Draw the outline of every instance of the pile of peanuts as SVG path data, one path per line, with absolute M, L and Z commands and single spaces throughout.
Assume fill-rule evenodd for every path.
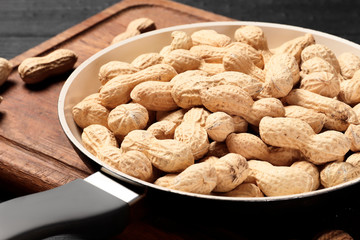
M 84 147 L 101 161 L 126 174 L 171 189 L 193 193 L 237 197 L 268 197 L 303 193 L 334 186 L 357 178 L 360 174 L 360 83 L 360 58 L 349 52 L 337 56 L 326 46 L 316 43 L 314 37 L 308 33 L 284 43 L 274 49 L 269 49 L 266 37 L 262 29 L 256 26 L 248 25 L 237 28 L 232 37 L 210 30 L 201 30 L 188 34 L 182 31 L 173 31 L 169 43 L 161 51 L 142 54 L 131 62 L 111 61 L 100 67 L 98 76 L 101 86 L 98 92 L 87 97 L 72 108 L 74 121 L 83 130 L 81 136 Z

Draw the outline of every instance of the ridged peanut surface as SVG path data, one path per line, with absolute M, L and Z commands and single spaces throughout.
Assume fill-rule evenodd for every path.
M 301 59 L 303 62 L 316 56 L 322 58 L 331 64 L 339 74 L 340 72 L 340 66 L 335 54 L 326 46 L 321 44 L 313 44 L 304 48 L 302 52 L 301 53 Z
M 352 78 L 355 72 L 360 69 L 360 57 L 350 52 L 344 52 L 346 53 L 342 53 L 338 58 L 339 63 L 342 76 L 346 79 L 348 79 Z
M 337 96 L 339 94 L 340 90 L 340 80 L 337 75 L 332 73 L 323 71 L 324 72 L 315 72 L 308 74 L 304 75 L 303 79 L 302 77 L 300 88 L 306 90 L 316 93 L 323 96 L 332 98 Z
M 103 85 L 112 79 L 119 75 L 131 74 L 136 72 L 140 70 L 139 69 L 129 63 L 118 61 L 111 61 L 101 66 L 99 70 L 98 77 L 101 84 Z
M 138 18 L 134 20 L 133 20 L 129 23 L 125 32 L 119 34 L 114 37 L 111 43 L 112 45 L 121 41 L 140 34 L 142 33 L 156 29 L 156 27 L 154 21 L 148 18 Z
M 315 133 L 309 124 L 299 119 L 287 118 L 278 118 L 264 117 L 260 122 L 259 128 L 261 139 L 266 143 L 273 146 L 294 148 L 300 150 L 305 157 L 311 162 L 315 164 L 322 164 L 328 162 L 333 161 L 345 156 L 345 155 L 350 149 L 350 142 L 346 136 L 342 133 L 337 131 L 326 131 L 316 135 Z
M 359 177 L 360 175 L 360 168 L 353 165 L 347 162 L 333 162 L 328 164 L 321 170 L 320 175 L 321 184 L 325 187 L 330 187 L 338 185 L 342 183 L 347 182 Z
M 64 73 L 71 70 L 76 62 L 78 57 L 73 51 L 66 49 L 58 49 L 45 56 L 28 58 L 21 62 L 18 68 L 19 75 L 25 83 L 32 84 L 40 82 L 49 77 L 52 76 Z
M 313 178 L 310 174 L 303 170 L 299 168 L 282 166 L 274 166 L 267 162 L 263 161 L 253 160 L 248 161 L 250 170 L 250 174 L 255 180 L 261 191 L 267 196 L 280 196 L 285 195 L 298 194 L 307 192 L 312 191 L 314 183 Z
M 6 59 L 2 58 L 0 58 L 0 86 L 7 80 L 12 70 L 12 66 L 10 62 Z
M 135 150 L 142 151 L 150 160 L 155 167 L 163 171 L 171 173 L 172 172 L 178 172 L 183 170 L 194 163 L 194 159 L 191 150 L 190 146 L 185 143 L 175 140 L 171 139 L 159 140 L 154 137 L 151 133 L 144 130 L 134 130 L 125 136 L 125 137 L 121 145 L 121 150 L 125 153 L 131 150 Z
M 291 118 L 295 118 L 300 119 L 308 123 L 313 129 L 315 133 L 319 133 L 322 130 L 325 123 L 326 118 L 324 114 L 316 111 L 312 109 L 299 106 L 295 105 L 284 106 L 285 112 L 285 117 Z
M 251 183 L 242 183 L 234 189 L 226 193 L 222 194 L 222 196 L 235 197 L 264 197 L 264 195 L 261 191 L 259 187 L 255 184 Z
M 191 38 L 193 43 L 193 45 L 202 45 L 200 44 L 219 47 L 223 47 L 227 45 L 231 42 L 231 38 L 229 36 L 222 34 L 220 34 L 213 30 L 200 30 L 191 34 Z

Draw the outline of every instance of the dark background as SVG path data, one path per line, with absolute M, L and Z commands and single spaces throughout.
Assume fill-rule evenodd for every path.
M 186 0 L 177 0 L 179 2 L 239 20 L 250 21 L 258 21 L 280 23 L 309 28 L 336 35 L 360 44 L 360 29 L 359 25 L 360 19 L 360 1 L 350 0 L 301 0 L 297 1 L 281 0 L 213 0 L 206 1 Z M 0 57 L 10 59 L 97 13 L 106 8 L 120 1 L 118 0 L 0 0 Z M 330 215 L 322 217 L 324 221 L 331 222 L 334 227 L 343 228 L 359 238 L 359 231 L 357 227 L 360 214 L 360 207 L 356 205 L 345 205 L 335 209 L 329 209 Z M 13 197 L 12 193 L 0 192 L 0 202 Z

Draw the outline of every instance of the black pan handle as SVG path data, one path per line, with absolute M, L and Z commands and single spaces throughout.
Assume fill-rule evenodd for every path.
M 50 190 L 22 197 L 16 198 L 0 204 L 0 239 L 4 240 L 7 239 L 17 240 L 24 239 L 28 240 L 35 239 L 42 239 L 47 237 L 66 233 L 77 234 L 86 233 L 87 235 L 103 233 L 109 235 L 121 232 L 128 222 L 130 209 L 128 203 L 82 179 L 78 179 L 60 187 Z

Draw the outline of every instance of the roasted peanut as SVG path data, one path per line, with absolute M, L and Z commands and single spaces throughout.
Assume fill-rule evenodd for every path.
M 81 101 L 72 108 L 72 114 L 73 118 L 76 123 L 80 128 L 84 128 L 90 125 L 95 124 L 99 124 L 104 126 L 107 127 L 108 116 L 110 112 L 107 108 L 101 105 L 101 102 L 99 98 L 99 93 L 95 93 L 88 96 Z
M 137 103 L 130 103 L 126 104 L 122 104 L 111 110 L 108 117 L 108 124 L 109 128 L 116 136 L 121 138 L 126 135 L 133 130 L 140 129 L 144 129 L 146 126 L 149 119 L 149 115 L 147 109 L 141 105 Z
M 338 61 L 340 66 L 341 74 L 345 79 L 351 79 L 356 71 L 360 69 L 360 58 L 354 54 L 349 52 L 344 52 L 346 53 L 342 53 L 338 58 Z
M 302 63 L 300 67 L 301 68 L 301 72 L 300 73 L 301 77 L 305 77 L 307 75 L 305 74 L 310 74 L 316 72 L 326 72 L 331 73 L 335 75 L 339 76 L 339 75 L 333 65 L 332 65 L 328 62 L 322 58 L 318 57 L 313 57 Z
M 282 65 L 287 68 L 289 68 L 292 74 L 293 84 L 294 86 L 300 79 L 300 69 L 298 64 L 296 60 L 292 55 L 285 53 L 280 53 L 278 54 L 274 54 L 269 60 L 266 64 L 264 69 L 265 73 L 268 69 L 270 69 L 275 65 Z
M 12 65 L 7 59 L 1 58 L 0 59 L 0 86 L 7 80 L 12 70 Z
M 352 180 L 356 178 L 360 177 L 360 168 L 353 165 L 347 162 L 331 162 L 333 163 L 328 163 L 320 172 L 320 176 L 321 184 L 326 188 L 335 186 Z
M 192 53 L 188 50 L 182 49 L 176 49 L 165 55 L 162 62 L 171 66 L 175 69 L 177 73 L 181 73 L 186 71 L 189 70 L 193 70 L 198 69 L 201 63 L 201 59 L 196 55 Z
M 233 197 L 264 197 L 264 195 L 261 191 L 259 187 L 255 184 L 251 183 L 242 183 L 232 190 L 228 192 L 222 194 L 222 196 Z
M 254 159 L 262 160 L 267 161 L 276 166 L 289 166 L 295 161 L 301 159 L 301 154 L 298 150 L 285 147 L 274 147 L 268 146 L 258 137 L 252 134 L 248 133 L 237 133 L 239 134 L 231 133 L 226 140 L 227 147 L 230 152 L 239 154 L 249 160 Z
M 225 72 L 225 71 L 224 67 L 222 63 L 208 63 L 203 60 L 202 60 L 198 69 L 207 73 L 212 76 L 213 75 L 214 75 Z
M 200 30 L 191 34 L 191 38 L 194 46 L 197 45 L 209 45 L 217 47 L 223 47 L 231 43 L 231 39 L 229 36 L 222 34 L 217 33 L 215 30 Z
M 142 70 L 151 66 L 162 63 L 163 57 L 158 53 L 144 53 L 146 54 L 142 54 L 135 58 L 131 63 L 134 67 L 140 69 L 138 70 Z
M 98 153 L 102 147 L 107 146 L 111 146 L 118 147 L 118 144 L 116 139 L 113 133 L 108 129 L 104 126 L 97 124 L 92 124 L 94 125 L 90 125 L 83 129 L 81 136 L 82 141 L 83 145 L 89 152 L 95 156 L 97 156 Z
M 237 115 L 242 117 L 251 124 L 257 126 L 262 118 L 265 116 L 270 116 L 277 117 L 284 116 L 285 112 L 284 108 L 280 100 L 273 98 L 264 98 L 254 102 L 248 93 L 239 87 L 228 85 L 221 85 L 214 87 L 210 88 L 201 92 L 201 100 L 204 106 L 209 110 L 213 112 L 221 111 L 231 115 Z
M 122 152 L 125 153 L 131 150 L 137 150 L 143 152 L 149 159 L 152 162 L 153 166 L 163 171 L 171 173 L 172 172 L 179 172 L 185 169 L 194 163 L 194 158 L 190 146 L 182 142 L 175 140 L 171 139 L 159 140 L 154 137 L 150 132 L 143 130 L 134 130 L 127 134 L 122 142 L 121 147 Z
M 315 93 L 306 90 L 300 89 L 293 89 L 284 99 L 288 104 L 293 105 L 298 105 L 307 108 L 309 108 L 326 115 L 326 119 L 324 127 L 331 130 L 345 131 L 350 124 L 358 124 L 358 119 L 355 113 L 352 108 L 348 105 L 338 100 L 325 97 Z
M 227 192 L 232 190 L 243 182 L 247 177 L 249 172 L 247 160 L 242 156 L 238 154 L 233 153 L 229 153 L 213 162 L 212 164 L 216 171 L 217 178 L 217 182 L 216 187 L 212 190 L 215 192 Z
M 148 18 L 137 18 L 139 19 L 132 20 L 128 25 L 126 31 L 114 37 L 111 43 L 112 45 L 121 41 L 140 34 L 148 31 L 155 30 L 156 28 L 154 21 Z
M 156 119 L 157 121 L 161 121 L 165 120 L 173 122 L 178 126 L 181 123 L 184 116 L 184 114 L 188 111 L 185 109 L 178 109 L 180 110 L 170 111 L 160 111 L 156 112 Z
M 295 118 L 300 119 L 306 122 L 311 126 L 315 133 L 319 133 L 322 130 L 325 123 L 326 118 L 324 114 L 319 112 L 316 112 L 315 110 L 295 105 L 284 106 L 285 112 L 285 117 L 291 118 Z
M 249 26 L 242 26 L 235 31 L 234 37 L 236 41 L 242 42 L 248 44 L 257 50 L 260 51 L 263 57 L 265 63 L 267 63 L 273 53 L 269 50 L 267 40 L 262 29 L 260 27 L 247 25 Z
M 173 139 L 174 137 L 175 130 L 178 125 L 174 122 L 166 120 L 161 120 L 163 121 L 156 122 L 149 126 L 147 130 L 148 131 L 154 135 L 157 139 Z
M 170 49 L 171 51 L 177 49 L 183 49 L 190 50 L 193 45 L 191 37 L 186 33 L 182 31 L 174 31 L 171 33 L 172 41 L 170 45 Z
M 346 131 L 345 132 L 345 136 L 349 139 L 351 143 L 351 148 L 350 146 L 351 151 L 358 152 L 360 151 L 360 125 L 358 125 L 350 124 Z
M 360 98 L 359 94 L 360 88 L 360 70 L 359 70 L 354 73 L 354 74 L 352 78 L 341 82 L 340 85 L 340 91 L 338 95 L 338 99 L 348 104 L 353 105 L 359 103 L 360 103 Z
M 109 108 L 114 108 L 119 105 L 126 103 L 131 99 L 130 94 L 133 89 L 136 85 L 146 81 L 159 81 L 168 82 L 177 74 L 175 70 L 170 66 L 166 64 L 157 64 L 145 69 L 135 73 L 126 75 L 121 75 L 114 78 L 110 81 L 105 84 L 100 90 L 100 98 L 103 105 Z
M 316 135 L 315 133 L 309 124 L 299 119 L 277 117 L 279 118 L 263 117 L 259 126 L 261 139 L 266 143 L 273 146 L 293 148 L 300 150 L 307 160 L 317 165 L 336 160 L 343 157 L 350 149 L 350 142 L 346 136 L 342 133 L 337 131 L 326 131 Z
M 297 161 L 293 163 L 290 167 L 294 167 L 302 169 L 311 175 L 313 178 L 314 183 L 313 186 L 312 190 L 315 190 L 319 188 L 320 184 L 320 174 L 318 168 L 313 164 L 307 161 L 302 160 L 304 161 Z
M 174 101 L 172 97 L 171 92 L 173 85 L 172 83 L 168 82 L 151 81 L 147 81 L 139 84 L 131 91 L 130 96 L 133 101 L 142 105 L 148 110 L 157 111 L 171 111 L 177 109 L 178 105 Z
M 235 125 L 232 117 L 229 115 L 223 112 L 216 112 L 211 114 L 207 117 L 206 122 L 205 128 L 210 138 L 215 141 L 221 142 L 225 141 L 225 140 L 229 134 L 235 131 Z
M 174 139 L 184 143 L 191 146 L 191 150 L 195 160 L 202 158 L 208 151 L 209 147 L 209 143 L 208 136 L 205 126 L 200 123 L 205 120 L 203 120 L 204 113 L 205 113 L 206 119 L 209 114 L 202 108 L 193 108 L 186 112 L 182 122 L 175 130 Z
M 21 62 L 18 68 L 19 75 L 25 83 L 29 84 L 33 84 L 38 83 L 49 77 L 67 72 L 71 70 L 76 62 L 78 57 L 73 51 L 66 49 L 58 49 L 45 56 L 39 57 L 34 57 L 28 58 Z
M 255 179 L 257 185 L 263 193 L 267 196 L 278 196 L 303 193 L 312 191 L 314 188 L 314 181 L 312 176 L 304 170 L 300 168 L 283 166 L 274 166 L 267 162 L 263 161 L 253 160 L 248 161 L 250 171 L 249 175 Z
M 340 81 L 338 77 L 338 75 L 328 72 L 322 71 L 324 72 L 315 72 L 308 74 L 304 75 L 301 81 L 301 83 L 300 88 L 306 90 L 316 93 L 323 96 L 331 98 L 335 97 L 339 94 L 340 90 Z
M 360 167 L 360 152 L 356 152 L 356 153 L 351 154 L 346 160 L 345 162 L 349 163 L 356 167 Z
M 225 142 L 220 142 L 212 141 L 209 146 L 209 150 L 206 156 L 208 157 L 213 156 L 219 158 L 224 156 L 229 153 L 229 151 L 227 147 Z
M 131 74 L 139 71 L 139 69 L 132 65 L 128 63 L 119 61 L 111 61 L 101 66 L 99 70 L 98 77 L 101 84 L 102 85 L 103 85 L 112 79 L 119 75 L 122 75 Z
M 304 62 L 316 56 L 321 58 L 327 61 L 328 62 L 335 68 L 336 72 L 340 73 L 340 66 L 335 54 L 326 46 L 321 44 L 312 44 L 306 47 L 305 47 L 301 53 L 301 60 Z
M 205 162 L 193 164 L 177 175 L 167 175 L 156 180 L 155 184 L 166 187 L 172 189 L 181 191 L 202 194 L 210 194 L 215 187 L 217 183 L 217 178 L 216 171 L 212 164 Z

